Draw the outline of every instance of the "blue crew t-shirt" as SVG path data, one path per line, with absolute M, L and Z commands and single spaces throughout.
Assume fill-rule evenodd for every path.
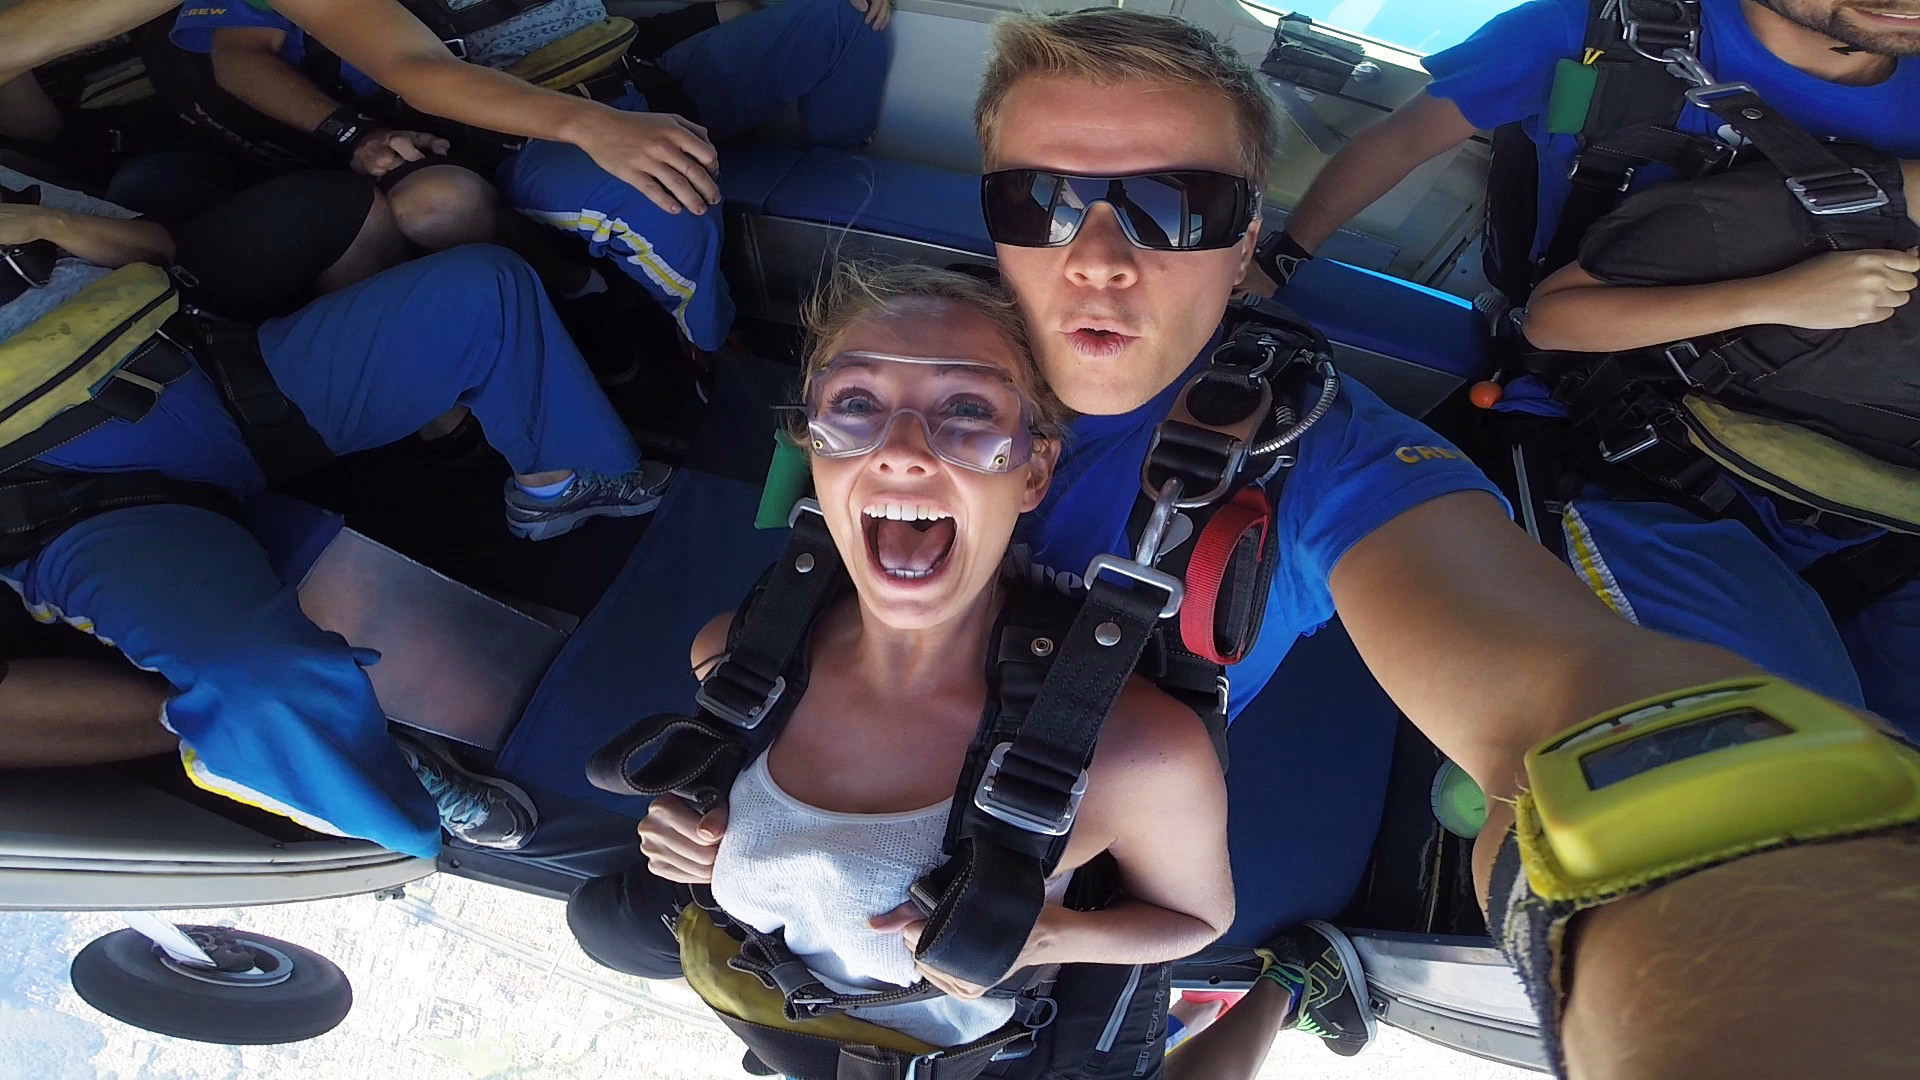
M 1271 526 L 1277 533 L 1277 559 L 1262 630 L 1251 654 L 1230 669 L 1230 715 L 1236 716 L 1269 681 L 1296 640 L 1317 630 L 1336 614 L 1328 580 L 1334 566 L 1357 541 L 1417 504 L 1457 491 L 1483 491 L 1501 497 L 1492 483 L 1460 452 L 1421 423 L 1389 407 L 1365 386 L 1347 377 L 1332 409 L 1302 438 L 1297 463 L 1286 477 Z M 1051 490 L 1042 505 L 1023 522 L 1020 538 L 1036 563 L 1063 574 L 1080 575 L 1098 553 L 1131 552 L 1125 529 L 1140 487 L 1140 471 L 1155 427 L 1167 417 L 1186 377 L 1181 377 L 1144 406 L 1119 416 L 1083 416 L 1072 423 Z
M 204 54 L 211 54 L 214 32 L 219 29 L 249 27 L 282 30 L 287 35 L 280 49 L 280 58 L 298 70 L 307 52 L 307 37 L 293 22 L 274 12 L 256 8 L 240 0 L 206 3 L 190 0 L 182 8 L 170 33 L 171 42 L 186 51 Z M 364 102 L 374 98 L 381 90 L 372 78 L 342 62 L 340 69 L 342 79 L 358 100 Z
M 1485 130 L 1518 121 L 1540 151 L 1538 215 L 1534 255 L 1548 242 L 1570 189 L 1569 173 L 1578 147 L 1574 135 L 1548 135 L 1543 127 L 1558 61 L 1582 54 L 1588 10 L 1587 0 L 1533 0 L 1494 17 L 1463 43 L 1424 58 L 1423 65 L 1433 76 L 1426 93 L 1454 102 L 1468 121 Z M 1755 37 L 1738 0 L 1701 0 L 1701 59 L 1706 70 L 1720 80 L 1749 82 L 1767 102 L 1813 135 L 1859 142 L 1904 159 L 1920 155 L 1920 60 L 1902 59 L 1887 79 L 1868 86 L 1843 85 L 1807 75 L 1777 57 Z M 1718 133 L 1722 123 L 1706 110 L 1689 104 L 1680 115 L 1679 127 L 1690 134 Z M 1634 189 L 1671 178 L 1670 170 L 1650 165 L 1635 172 Z

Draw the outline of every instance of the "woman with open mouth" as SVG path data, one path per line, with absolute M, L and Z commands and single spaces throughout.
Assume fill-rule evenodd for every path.
M 936 1047 L 959 1047 L 1005 1027 L 1014 1016 L 1016 1000 L 915 961 L 925 915 L 908 899 L 909 887 L 941 864 L 949 809 L 971 741 L 995 699 L 990 685 L 991 647 L 1022 582 L 1002 569 L 1017 519 L 1044 498 L 1059 451 L 1059 407 L 1046 392 L 1013 304 L 994 287 L 963 275 L 916 266 L 841 273 L 808 314 L 812 340 L 796 438 L 809 454 L 816 496 L 848 577 L 814 622 L 797 681 L 790 666 L 786 695 L 801 694 L 770 750 L 741 770 L 725 806 L 702 816 L 671 795 L 656 799 L 640 832 L 651 871 L 670 881 L 705 884 L 728 917 L 763 933 L 782 932 L 789 950 L 835 993 L 883 991 L 927 981 L 945 993 L 913 1003 L 857 1009 L 851 1015 Z M 1049 1076 L 1088 1055 L 1136 997 L 1134 1045 L 1102 1046 L 1131 1077 L 1143 1046 L 1161 1038 L 1167 980 L 1152 965 L 1189 955 L 1215 940 L 1233 920 L 1223 777 L 1205 729 L 1195 715 L 1135 675 L 1119 697 L 1094 757 L 1066 851 L 1047 883 L 1047 905 L 1012 970 L 1068 964 L 1054 992 L 1059 1014 L 1038 1032 L 1033 1053 L 989 1066 L 985 1076 Z M 1072 965 L 1149 965 L 1117 1008 L 1113 989 L 1076 1001 Z M 732 613 L 709 622 L 692 650 L 698 675 L 727 650 Z M 1087 885 L 1098 875 L 1108 886 L 1096 901 Z

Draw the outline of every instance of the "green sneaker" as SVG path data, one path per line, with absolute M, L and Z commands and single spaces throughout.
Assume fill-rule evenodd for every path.
M 1312 920 L 1284 932 L 1266 948 L 1256 950 L 1264 965 L 1261 976 L 1288 990 L 1295 1003 L 1283 1028 L 1299 1030 L 1321 1038 L 1333 1053 L 1349 1057 L 1358 1053 L 1375 1037 L 1377 1026 L 1366 996 L 1364 973 L 1354 947 L 1343 933 L 1324 921 Z

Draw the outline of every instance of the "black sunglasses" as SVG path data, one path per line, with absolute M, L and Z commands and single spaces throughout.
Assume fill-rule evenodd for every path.
M 1137 247 L 1164 251 L 1201 251 L 1229 247 L 1242 240 L 1259 208 L 1259 195 L 1242 176 L 1202 170 L 1184 170 L 1120 176 L 1080 176 L 1033 169 L 1009 169 L 986 174 L 982 180 L 982 204 L 989 235 L 997 243 L 1020 247 L 1056 247 L 1072 243 L 1093 203 L 1104 202 L 1113 209 L 1127 238 Z

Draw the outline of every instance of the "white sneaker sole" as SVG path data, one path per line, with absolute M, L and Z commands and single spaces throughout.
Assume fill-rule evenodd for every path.
M 664 496 L 655 496 L 640 503 L 610 504 L 590 508 L 554 517 L 528 522 L 519 521 L 510 516 L 507 520 L 509 530 L 517 537 L 534 541 L 550 539 L 572 531 L 588 520 L 599 517 L 623 518 L 644 515 L 656 509 Z
M 1345 970 L 1349 973 L 1349 986 L 1353 988 L 1358 998 L 1360 1009 L 1366 1025 L 1367 1039 L 1370 1044 L 1378 1037 L 1377 1020 L 1373 1013 L 1365 971 L 1357 952 L 1344 934 L 1330 924 L 1322 920 L 1307 920 L 1304 925 L 1324 934 L 1335 949 Z

